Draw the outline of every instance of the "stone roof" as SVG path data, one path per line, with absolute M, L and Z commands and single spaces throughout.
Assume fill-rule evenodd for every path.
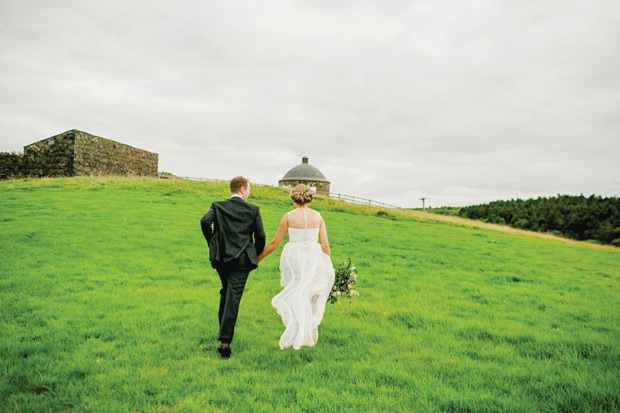
M 308 163 L 308 157 L 304 156 L 302 159 L 302 163 L 294 167 L 288 171 L 280 181 L 299 180 L 310 180 L 318 182 L 329 182 L 320 170 L 313 166 Z
M 107 142 L 111 142 L 112 144 L 121 145 L 125 147 L 131 148 L 145 152 L 154 153 L 120 142 L 98 136 L 82 131 L 76 129 L 72 129 L 62 133 L 55 135 L 51 137 L 42 139 L 31 144 L 24 146 L 24 151 L 27 148 L 48 140 L 53 140 L 57 138 L 67 136 L 72 138 L 76 135 L 81 135 L 81 137 L 93 138 Z

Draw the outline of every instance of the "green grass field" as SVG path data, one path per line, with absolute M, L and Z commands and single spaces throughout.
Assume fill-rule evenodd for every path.
M 279 292 L 279 249 L 251 274 L 241 304 L 231 360 L 222 360 L 216 350 L 219 278 L 209 265 L 207 247 L 198 222 L 213 201 L 228 197 L 227 184 L 126 178 L 65 178 L 0 182 L 0 411 L 42 411 L 74 409 L 81 411 L 444 411 L 620 411 L 620 251 L 429 219 L 403 211 L 387 211 L 318 199 L 312 206 L 322 213 L 327 223 L 334 264 L 350 256 L 357 268 L 359 297 L 328 306 L 316 347 L 281 351 L 277 344 L 284 327 L 269 299 Z M 291 208 L 285 189 L 253 186 L 250 202 L 260 205 L 268 239 L 274 235 L 281 216 Z

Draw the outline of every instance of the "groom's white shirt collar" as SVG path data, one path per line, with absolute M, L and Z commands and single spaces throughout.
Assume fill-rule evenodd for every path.
M 236 194 L 232 194 L 234 195 L 231 195 L 231 199 L 235 197 L 239 198 L 243 200 L 242 196 Z

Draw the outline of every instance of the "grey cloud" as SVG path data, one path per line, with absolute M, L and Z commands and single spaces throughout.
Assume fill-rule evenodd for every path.
M 462 205 L 502 198 L 588 192 L 610 195 L 620 194 L 618 157 L 619 153 L 620 93 L 618 42 L 620 6 L 614 1 L 473 2 L 364 2 L 211 2 L 181 1 L 173 5 L 167 2 L 2 2 L 0 44 L 2 48 L 0 80 L 0 150 L 16 150 L 29 143 L 74 127 L 160 153 L 160 169 L 183 175 L 225 178 L 242 173 L 261 183 L 274 183 L 305 154 L 331 180 L 333 190 L 406 206 L 418 206 L 420 196 L 431 197 L 433 205 Z

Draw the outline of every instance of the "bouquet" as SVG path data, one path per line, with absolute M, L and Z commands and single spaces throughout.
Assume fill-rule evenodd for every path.
M 346 296 L 349 300 L 349 305 L 351 305 L 351 296 L 360 294 L 354 289 L 356 281 L 355 267 L 351 264 L 351 260 L 349 257 L 348 262 L 346 260 L 335 269 L 335 281 L 331 291 L 329 299 L 332 304 L 337 302 L 339 296 Z

